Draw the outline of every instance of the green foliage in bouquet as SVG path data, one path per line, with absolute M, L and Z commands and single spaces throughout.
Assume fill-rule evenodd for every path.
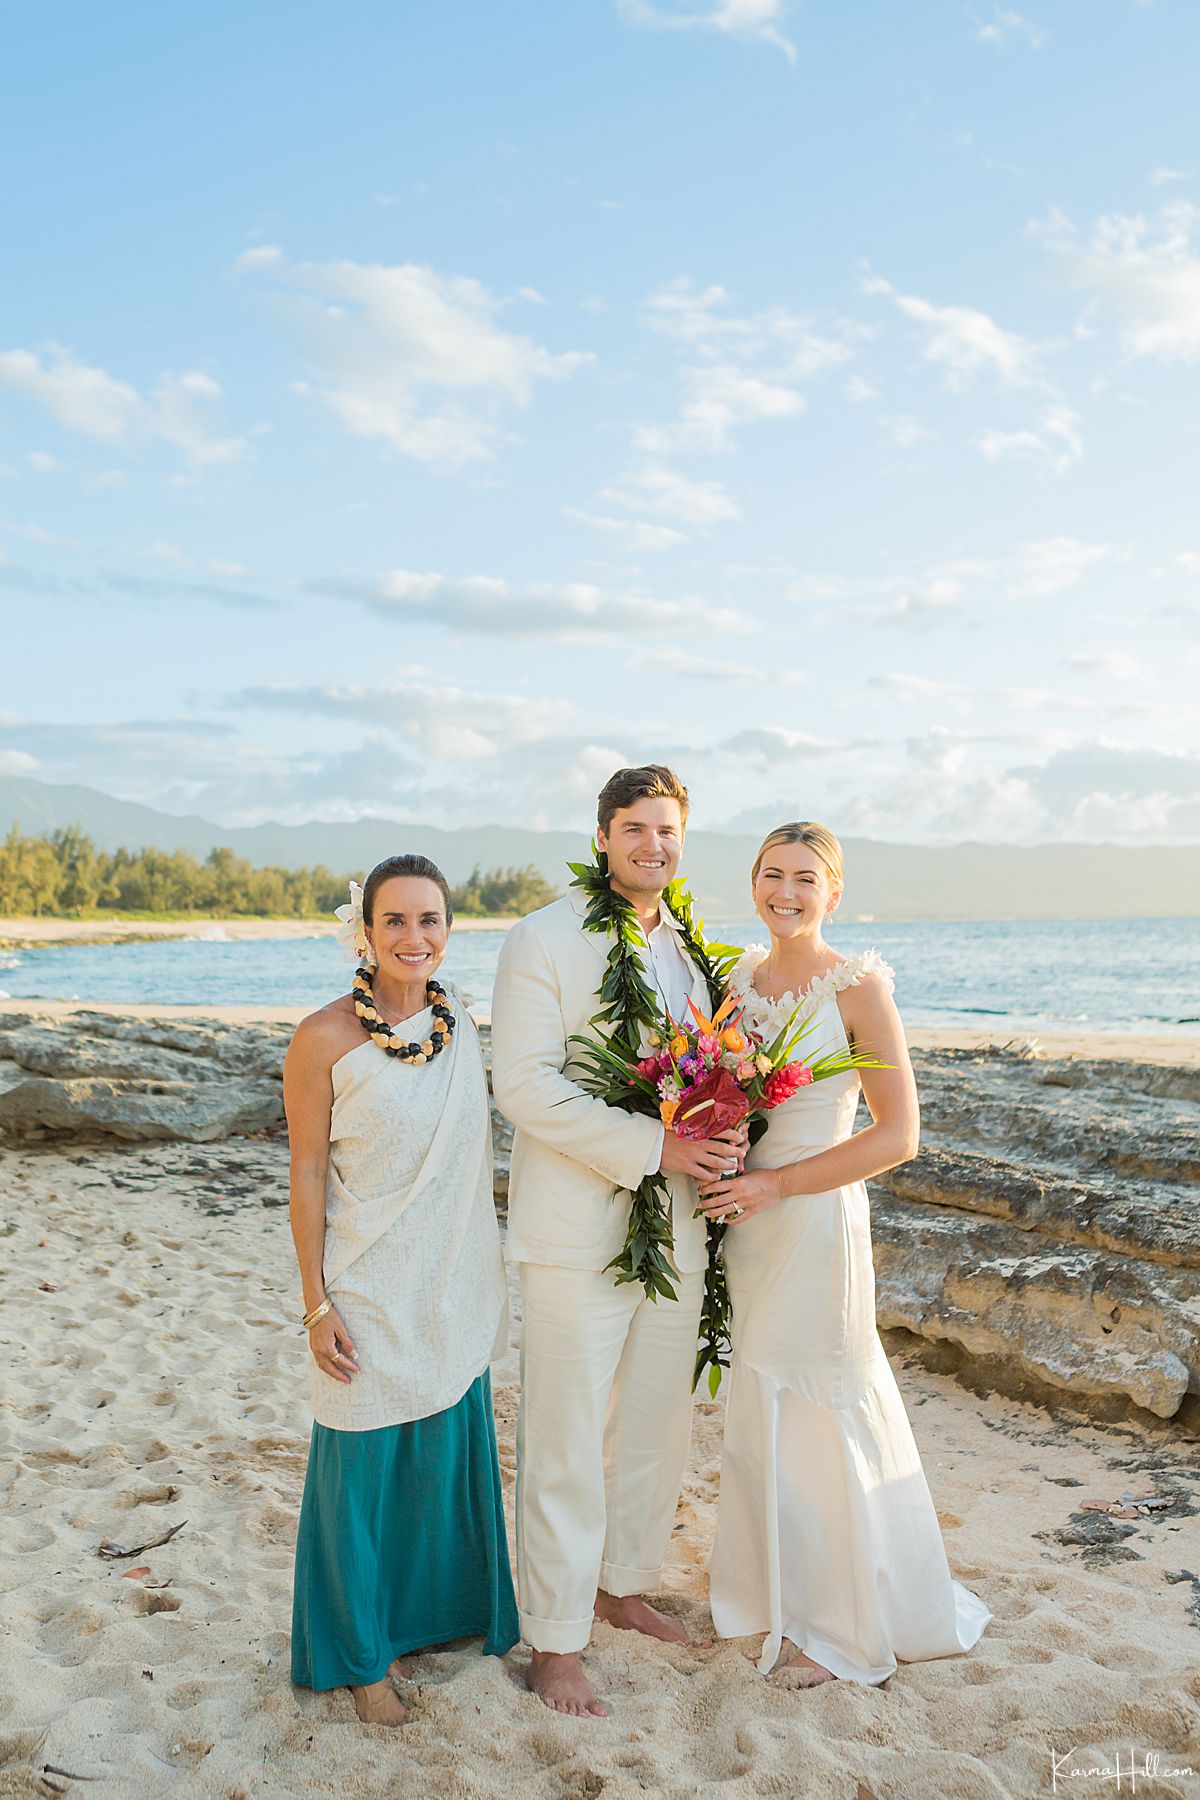
M 607 856 L 593 845 L 593 863 L 570 863 L 572 883 L 588 900 L 583 929 L 611 936 L 606 971 L 597 994 L 601 1004 L 589 1021 L 599 1037 L 573 1036 L 575 1073 L 585 1087 L 610 1105 L 658 1118 L 658 1095 L 652 1083 L 631 1078 L 631 1066 L 639 1060 L 643 1036 L 665 1029 L 657 995 L 647 981 L 639 952 L 647 943 L 633 905 L 610 886 Z M 658 1173 L 645 1177 L 633 1192 L 625 1243 L 610 1265 L 618 1284 L 639 1281 L 649 1299 L 678 1298 L 667 1253 L 672 1245 L 667 1178 Z M 664 891 L 663 900 L 679 924 L 686 953 L 703 973 L 712 1006 L 718 1005 L 729 970 L 741 952 L 737 946 L 705 945 L 691 895 L 682 880 L 675 880 Z

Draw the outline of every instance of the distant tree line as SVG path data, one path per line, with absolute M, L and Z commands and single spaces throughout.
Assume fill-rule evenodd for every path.
M 533 865 L 482 872 L 477 864 L 467 882 L 451 887 L 455 912 L 468 916 L 504 914 L 521 916 L 556 899 L 558 894 Z
M 309 868 L 257 867 L 225 846 L 214 848 L 202 862 L 185 849 L 167 853 L 156 849 L 101 851 L 79 827 L 63 827 L 43 836 L 26 836 L 14 824 L 0 847 L 0 915 L 12 917 L 82 916 L 99 911 L 314 918 L 328 915 L 347 898 L 347 879 L 322 865 Z M 525 913 L 556 896 L 533 866 L 481 872 L 477 866 L 467 882 L 451 888 L 455 910 L 466 915 Z

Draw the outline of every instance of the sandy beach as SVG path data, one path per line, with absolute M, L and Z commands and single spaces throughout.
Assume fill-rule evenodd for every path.
M 359 1726 L 348 1695 L 296 1691 L 288 1679 L 291 1565 L 307 1444 L 305 1357 L 287 1216 L 286 1139 L 274 1129 L 209 1143 L 14 1143 L 2 1152 L 0 1338 L 9 1438 L 2 1479 L 4 1665 L 0 1678 L 0 1797 L 60 1794 L 131 1800 L 175 1794 L 225 1800 L 321 1795 L 468 1800 L 633 1800 L 633 1796 L 828 1796 L 832 1800 L 1033 1800 L 1078 1771 L 1158 1755 L 1158 1777 L 1137 1787 L 1157 1800 L 1200 1795 L 1200 1438 L 1142 1413 L 1104 1424 L 971 1386 L 920 1361 L 902 1333 L 888 1340 L 944 1530 L 952 1570 L 990 1605 L 995 1620 L 970 1656 L 902 1668 L 884 1687 L 788 1692 L 755 1672 L 756 1639 L 681 1650 L 597 1626 L 588 1665 L 613 1714 L 606 1722 L 556 1719 L 523 1690 L 524 1651 L 486 1662 L 471 1648 L 413 1658 L 403 1692 L 414 1714 L 402 1733 Z M 663 1601 L 700 1640 L 710 1635 L 705 1566 L 715 1526 L 722 1406 L 700 1398 Z M 494 1372 L 503 1471 L 511 1519 L 518 1364 L 514 1347 Z M 1093 1537 L 1082 1502 L 1123 1502 L 1127 1496 L 1170 1500 L 1165 1506 Z M 1116 1791 L 1112 1779 L 1075 1773 L 1064 1791 L 1097 1798 Z M 80 1009 L 21 1005 L 35 1019 Z
M 0 917 L 0 948 L 29 948 L 57 944 L 102 944 L 132 941 L 163 941 L 175 939 L 244 941 L 332 936 L 340 928 L 337 921 L 325 919 L 276 919 L 253 917 L 196 917 L 188 920 L 162 921 Z M 517 921 L 509 917 L 481 918 L 459 915 L 454 922 L 455 931 L 506 930 Z

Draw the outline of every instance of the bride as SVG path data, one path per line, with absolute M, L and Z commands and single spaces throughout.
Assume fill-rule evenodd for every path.
M 714 1623 L 722 1637 L 766 1633 L 759 1668 L 799 1688 L 838 1678 L 879 1685 L 903 1662 L 957 1654 L 973 1647 L 992 1616 L 982 1602 L 950 1577 L 936 1515 L 902 1401 L 876 1330 L 867 1179 L 914 1156 L 919 1138 L 918 1101 L 901 1022 L 891 997 L 892 972 L 874 949 L 843 958 L 822 937 L 844 885 L 841 846 L 824 826 L 802 821 L 770 832 L 752 868 L 753 898 L 772 944 L 747 950 L 731 978 L 749 1027 L 769 1042 L 801 1001 L 814 1024 L 801 1055 L 856 1045 L 889 1067 L 856 1070 L 801 1088 L 770 1114 L 768 1130 L 750 1153 L 743 1177 L 710 1184 L 700 1201 L 707 1216 L 729 1223 L 723 1250 L 732 1305 L 734 1349 L 710 1590 Z M 861 1082 L 872 1123 L 852 1136 Z

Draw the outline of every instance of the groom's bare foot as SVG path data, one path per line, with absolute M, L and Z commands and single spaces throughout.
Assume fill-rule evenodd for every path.
M 639 1595 L 619 1597 L 598 1590 L 594 1607 L 594 1617 L 621 1629 L 635 1630 L 663 1641 L 683 1644 L 692 1647 L 709 1648 L 709 1643 L 696 1643 L 678 1622 L 653 1608 Z
M 772 1678 L 777 1685 L 790 1689 L 806 1689 L 837 1679 L 830 1670 L 811 1659 L 789 1640 L 784 1638 L 780 1656 L 771 1672 Z
M 556 1653 L 539 1651 L 534 1649 L 526 1676 L 526 1685 L 550 1710 L 578 1717 L 593 1716 L 603 1718 L 609 1716 L 583 1671 L 578 1653 Z

